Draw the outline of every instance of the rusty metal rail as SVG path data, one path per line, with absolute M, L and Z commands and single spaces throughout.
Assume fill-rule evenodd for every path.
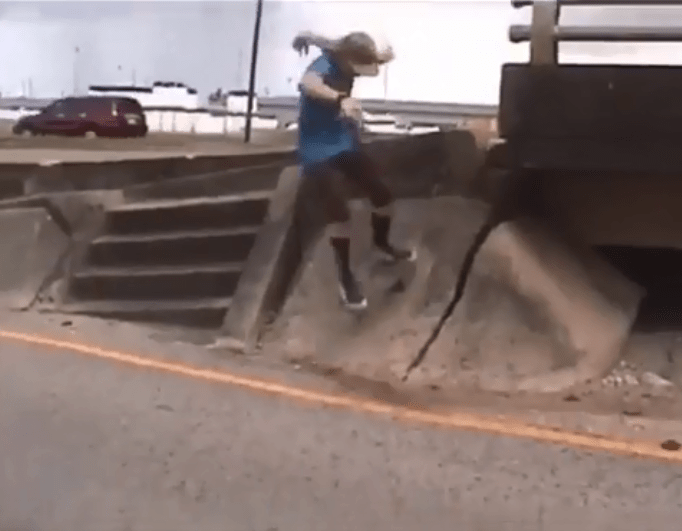
M 509 40 L 516 43 L 529 41 L 531 50 L 530 59 L 531 64 L 558 65 L 558 46 L 561 41 L 586 42 L 682 42 L 682 27 L 606 26 L 560 26 L 559 21 L 562 7 L 581 6 L 636 6 L 641 7 L 670 6 L 682 6 L 682 0 L 511 0 L 514 8 L 529 7 L 533 9 L 531 25 L 512 25 L 509 30 Z
M 555 2 L 562 6 L 670 6 L 677 5 L 682 6 L 682 0 L 558 0 Z M 513 7 L 518 8 L 530 6 L 542 0 L 511 0 Z
M 554 38 L 558 41 L 589 42 L 599 41 L 606 42 L 682 42 L 682 27 L 676 28 L 642 27 L 622 26 L 618 27 L 610 26 L 592 26 L 588 27 L 570 26 L 554 28 Z M 509 37 L 511 41 L 516 43 L 530 41 L 532 34 L 530 27 L 524 26 L 512 26 L 509 31 Z

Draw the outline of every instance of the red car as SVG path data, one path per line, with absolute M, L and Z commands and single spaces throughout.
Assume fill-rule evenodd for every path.
M 13 129 L 14 134 L 78 136 L 93 135 L 107 137 L 144 137 L 147 133 L 148 129 L 143 109 L 136 99 L 121 97 L 90 97 L 69 97 L 55 101 L 36 115 L 26 116 L 18 120 Z

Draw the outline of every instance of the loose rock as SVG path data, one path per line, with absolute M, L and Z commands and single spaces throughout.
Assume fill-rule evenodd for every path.
M 634 386 L 639 385 L 639 381 L 634 375 L 627 373 L 623 376 L 624 383 L 627 385 Z
M 641 375 L 641 380 L 643 384 L 648 385 L 655 388 L 667 388 L 674 387 L 673 383 L 656 374 L 652 372 L 646 372 Z

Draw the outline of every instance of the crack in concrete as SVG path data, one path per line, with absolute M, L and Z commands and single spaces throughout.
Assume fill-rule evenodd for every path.
M 492 231 L 502 221 L 497 211 L 493 210 L 483 225 L 475 235 L 472 243 L 468 249 L 465 255 L 462 266 L 459 272 L 453 296 L 442 313 L 431 333 L 412 361 L 407 368 L 402 380 L 403 382 L 407 380 L 411 372 L 423 362 L 430 348 L 437 339 L 444 326 L 454 311 L 463 296 L 465 287 L 475 259 L 478 253 Z

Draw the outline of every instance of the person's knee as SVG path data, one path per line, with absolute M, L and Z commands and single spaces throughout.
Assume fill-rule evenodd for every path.
M 378 183 L 373 188 L 370 199 L 374 211 L 380 214 L 385 213 L 383 214 L 390 215 L 393 211 L 394 199 L 392 194 L 388 188 L 382 183 Z
M 344 221 L 339 221 L 333 222 L 329 224 L 329 238 L 341 238 L 346 239 L 351 237 L 352 228 L 350 219 Z
M 374 206 L 373 212 L 380 216 L 387 217 L 392 216 L 394 212 L 394 204 L 391 200 L 390 202 L 382 206 Z
M 394 200 L 393 194 L 389 188 L 377 173 L 366 173 L 364 177 L 366 180 L 370 202 L 375 210 L 379 210 L 392 211 Z

